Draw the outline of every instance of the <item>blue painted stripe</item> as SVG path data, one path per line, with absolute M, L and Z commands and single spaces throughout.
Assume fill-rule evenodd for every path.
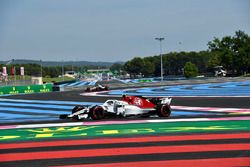
M 80 81 L 79 81 L 66 85 L 69 87 L 74 86 L 82 82 Z
M 0 121 L 3 122 L 15 122 L 28 121 L 55 120 L 59 120 L 58 115 L 63 114 L 70 114 L 72 109 L 73 109 L 74 105 L 96 105 L 101 104 L 103 103 L 86 102 L 82 102 L 62 101 L 40 100 L 33 100 L 11 99 L 1 99 L 0 97 Z M 53 119 L 52 120 L 51 115 L 55 115 Z M 38 114 L 42 114 L 40 115 L 34 115 L 34 113 Z M 48 113 L 48 116 L 44 115 Z M 64 105 L 59 105 L 59 104 L 63 104 Z M 31 107 L 35 107 L 36 108 L 31 108 Z M 6 112 L 1 112 L 1 111 L 5 111 Z M 18 108 L 21 107 L 23 108 Z M 26 113 L 21 113 L 24 112 Z M 31 115 L 28 114 L 30 113 Z
M 91 82 L 90 81 L 88 85 L 93 86 L 96 84 L 97 80 L 95 80 Z
M 8 119 L 23 118 L 44 118 L 49 116 L 43 115 L 33 115 L 25 114 L 11 113 L 0 113 L 0 119 L 7 119 L 8 117 Z
M 169 86 L 154 88 L 147 88 L 135 89 L 134 92 L 130 90 L 115 90 L 108 93 L 111 95 L 119 95 L 123 94 L 132 95 L 153 96 L 151 95 L 164 96 L 250 96 L 250 82 L 246 81 L 248 82 L 237 82 L 217 83 L 206 84 L 188 85 Z
M 36 104 L 20 103 L 14 103 L 4 102 L 0 102 L 0 106 L 6 106 L 21 107 L 34 107 L 43 108 L 47 108 L 62 109 L 72 109 L 72 106 L 60 105 L 52 105 Z
M 91 82 L 85 81 L 78 81 L 73 83 L 67 84 L 69 83 L 63 84 L 61 84 L 60 87 L 78 87 L 87 85 L 92 86 L 94 86 L 96 84 L 97 80 Z
M 89 83 L 85 81 L 83 81 L 79 84 L 77 85 L 79 86 L 83 86 Z
M 67 83 L 63 84 L 60 84 L 59 87 L 64 87 L 69 84 Z
M 46 100 L 31 100 L 15 99 L 8 99 L 0 98 L 0 102 L 4 101 L 5 102 L 16 102 L 29 103 L 33 103 L 48 104 L 57 104 L 72 105 L 96 105 L 101 104 L 103 103 L 93 102 L 84 102 L 68 101 L 62 101 Z
M 27 122 L 30 121 L 28 122 L 41 121 L 45 121 L 56 120 L 59 118 L 53 117 L 55 118 L 51 117 L 44 117 L 42 118 L 36 118 L 38 119 L 34 118 L 22 118 L 16 119 L 18 118 L 14 119 L 10 119 L 2 120 L 6 123 L 19 122 L 25 122 L 23 121 Z
M 0 112 L 3 111 L 8 111 L 9 113 L 14 112 L 21 112 L 32 113 L 36 113 L 51 114 L 60 114 L 69 113 L 72 111 L 70 110 L 66 111 L 62 110 L 49 110 L 35 109 L 25 108 L 21 108 L 5 107 L 0 107 Z M 4 113 L 0 113 L 1 114 L 2 114 Z

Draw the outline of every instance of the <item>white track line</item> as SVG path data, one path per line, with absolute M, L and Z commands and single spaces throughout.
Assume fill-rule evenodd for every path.
M 240 113 L 250 112 L 250 109 L 246 108 L 222 108 L 206 107 L 198 107 L 182 106 L 171 106 L 172 109 L 179 110 L 197 111 L 205 111 L 220 112 L 224 112 L 237 113 L 241 112 Z
M 75 126 L 92 126 L 96 125 L 123 124 L 129 124 L 144 123 L 148 123 L 173 122 L 188 122 L 207 121 L 223 121 L 223 120 L 227 121 L 232 120 L 230 121 L 237 120 L 250 120 L 250 117 L 222 117 L 218 118 L 196 118 L 178 119 L 164 119 L 146 120 L 133 120 L 115 121 L 103 121 L 85 122 L 66 123 L 57 123 L 43 124 L 39 124 L 21 125 L 16 125 L 4 126 L 0 126 L 0 129 L 14 129 L 33 128 L 41 128 L 56 127 Z
M 122 96 L 118 94 L 118 95 L 102 94 L 99 93 L 107 93 L 110 91 L 103 91 L 101 92 L 92 92 L 84 93 L 86 92 L 79 94 L 82 96 L 92 96 L 107 97 L 120 97 Z M 189 96 L 170 96 L 175 98 L 182 97 L 212 97 L 210 98 L 215 97 L 225 98 L 228 97 L 233 97 L 237 98 L 242 97 L 250 97 L 250 96 L 236 96 L 238 95 L 234 96 L 198 96 L 193 95 Z M 151 96 L 145 95 L 145 96 L 143 95 L 141 96 L 148 97 L 171 97 L 169 96 L 161 96 L 155 95 Z

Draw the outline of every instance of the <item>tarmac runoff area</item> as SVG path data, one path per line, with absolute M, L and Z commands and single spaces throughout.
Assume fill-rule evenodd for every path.
M 93 121 L 91 120 L 79 122 L 68 120 L 56 120 L 59 113 L 68 113 L 75 104 L 98 104 L 110 98 L 108 93 L 101 94 L 104 96 L 96 96 L 80 95 L 84 90 L 77 90 L 61 92 L 54 92 L 43 94 L 35 94 L 0 97 L 0 112 L 1 116 L 0 131 L 0 166 L 95 166 L 106 167 L 135 165 L 136 166 L 183 166 L 183 163 L 198 166 L 217 166 L 218 162 L 221 166 L 249 166 L 250 162 L 250 100 L 248 92 L 249 90 L 249 79 L 245 78 L 220 78 L 216 80 L 196 80 L 194 85 L 200 84 L 233 82 L 238 84 L 224 84 L 224 86 L 219 86 L 211 87 L 216 89 L 225 88 L 225 90 L 234 89 L 236 95 L 224 97 L 228 92 L 218 96 L 207 97 L 203 96 L 189 97 L 177 96 L 173 97 L 172 106 L 173 111 L 171 117 L 167 119 L 159 119 L 158 117 L 146 118 L 110 119 L 99 121 Z M 193 85 L 194 81 L 178 81 L 177 86 Z M 239 87 L 241 91 L 244 89 L 246 95 L 242 96 L 237 96 L 237 90 Z M 198 90 L 206 88 L 211 89 L 209 85 L 199 85 Z M 175 82 L 166 82 L 168 86 L 174 86 Z M 198 91 L 195 89 L 189 89 L 183 88 L 189 91 Z M 3 117 L 12 119 L 6 122 Z M 176 87 L 179 92 L 182 88 Z M 116 97 L 111 97 L 119 99 L 119 95 Z M 27 120 L 28 116 L 32 120 Z M 166 86 L 161 83 L 160 86 Z M 145 88 L 145 84 L 141 85 Z M 119 90 L 116 86 L 115 90 Z

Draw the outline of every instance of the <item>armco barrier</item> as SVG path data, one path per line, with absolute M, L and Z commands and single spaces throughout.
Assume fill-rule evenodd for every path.
M 51 92 L 52 90 L 52 84 L 45 84 L 41 85 L 36 85 L 20 86 L 1 86 L 0 89 L 0 95 L 11 94 L 11 95 L 18 94 L 26 94 L 40 92 Z

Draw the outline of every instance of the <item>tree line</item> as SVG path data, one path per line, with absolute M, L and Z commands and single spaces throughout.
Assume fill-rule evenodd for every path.
M 198 70 L 197 74 L 207 73 L 211 72 L 215 66 L 223 66 L 230 74 L 235 76 L 244 74 L 249 73 L 250 69 L 250 37 L 244 31 L 238 30 L 240 31 L 236 31 L 234 36 L 226 36 L 221 39 L 215 37 L 212 41 L 208 42 L 208 48 L 206 51 L 194 52 L 173 52 L 162 55 L 163 59 L 163 68 L 164 75 L 185 75 L 185 69 L 191 69 L 189 68 L 185 68 L 184 69 L 185 65 L 190 66 L 190 63 L 195 65 Z M 153 76 L 160 76 L 161 69 L 160 60 L 161 60 L 159 55 L 157 56 L 147 57 L 143 58 L 139 57 L 136 57 L 131 60 L 127 61 L 121 68 L 130 74 L 130 75 L 135 77 L 139 75 L 142 75 L 146 77 Z
M 191 62 L 197 66 L 199 70 L 200 73 L 204 73 L 207 72 L 209 66 L 208 65 L 209 58 L 211 57 L 211 53 L 207 51 L 202 51 L 200 52 L 173 52 L 166 54 L 162 54 L 163 60 L 163 71 L 164 75 L 183 75 L 184 73 L 184 67 L 187 62 Z M 161 61 L 160 56 L 154 56 L 150 57 L 146 57 L 144 58 L 137 57 L 125 63 L 123 67 L 125 71 L 126 71 L 130 74 L 135 77 L 135 76 L 142 75 L 146 77 L 155 76 L 160 76 L 161 70 Z

